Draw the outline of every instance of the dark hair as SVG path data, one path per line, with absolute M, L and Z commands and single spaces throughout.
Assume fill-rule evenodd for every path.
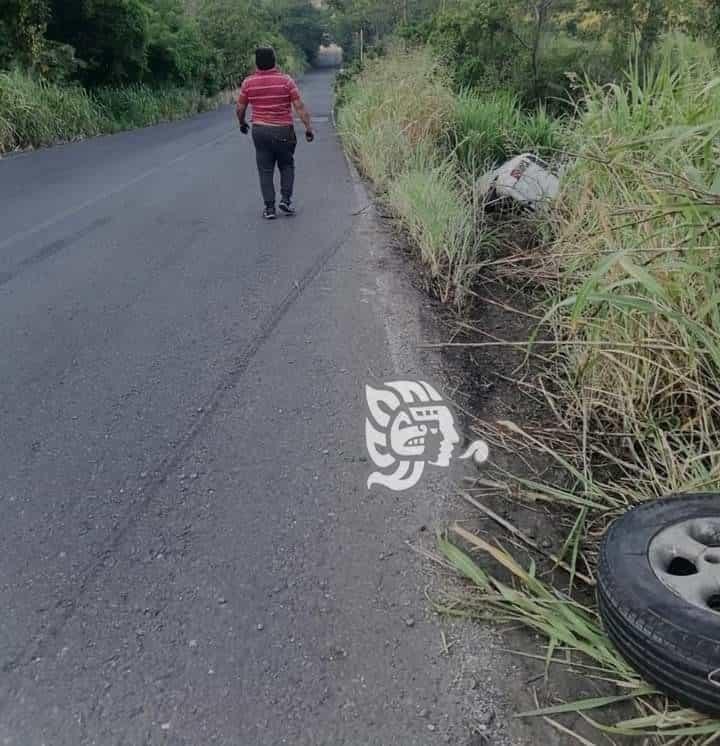
M 258 47 L 255 54 L 256 58 L 256 65 L 259 70 L 269 70 L 276 66 L 276 57 L 274 49 L 269 46 L 264 46 L 262 47 Z

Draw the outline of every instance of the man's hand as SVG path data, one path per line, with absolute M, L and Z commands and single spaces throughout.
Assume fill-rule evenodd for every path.
M 240 130 L 245 136 L 249 131 L 249 127 L 246 121 L 247 104 L 248 103 L 240 98 L 238 102 L 236 110 L 236 114 L 239 125 Z
M 315 134 L 313 130 L 311 129 L 307 129 L 305 134 L 306 140 L 309 143 L 313 142 L 315 138 Z

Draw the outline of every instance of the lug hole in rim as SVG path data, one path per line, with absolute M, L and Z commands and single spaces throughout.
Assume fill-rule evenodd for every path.
M 676 556 L 669 563 L 667 567 L 667 573 L 676 576 L 687 576 L 697 574 L 698 570 L 696 565 L 690 560 L 684 557 Z
M 708 553 L 703 556 L 704 560 L 709 563 L 714 564 L 720 564 L 720 554 L 716 553 Z
M 716 518 L 709 518 L 707 519 L 700 519 L 692 524 L 689 531 L 690 536 L 707 547 L 720 549 L 720 521 Z
M 712 610 L 716 612 L 720 612 L 720 593 L 716 593 L 709 597 L 706 602 L 708 607 Z

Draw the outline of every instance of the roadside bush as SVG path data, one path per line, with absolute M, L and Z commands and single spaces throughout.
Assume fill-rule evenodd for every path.
M 334 106 L 336 111 L 342 109 L 349 99 L 347 94 L 352 90 L 351 85 L 356 77 L 360 74 L 362 67 L 360 60 L 356 58 L 337 72 L 334 83 Z
M 0 4 L 0 69 L 18 65 L 32 68 L 38 60 L 43 48 L 45 31 L 50 14 L 49 0 L 3 0 Z
M 207 95 L 212 95 L 220 91 L 220 74 L 217 55 L 208 45 L 203 37 L 196 19 L 188 15 L 179 0 L 155 0 L 149 8 L 149 37 L 147 51 L 147 69 L 145 75 L 146 82 L 156 85 L 168 85 L 194 87 L 200 87 Z
M 528 8 L 528 4 L 511 0 L 461 0 L 439 11 L 428 20 L 404 29 L 404 36 L 416 43 L 427 43 L 448 66 L 459 88 L 470 88 L 484 94 L 506 89 L 516 94 L 524 106 L 532 107 L 539 101 L 556 111 L 570 108 L 581 93 L 581 84 L 586 78 L 601 83 L 612 81 L 621 71 L 616 61 L 616 48 L 610 41 L 602 28 L 594 34 L 577 31 L 574 36 L 563 30 L 562 14 L 547 18 L 541 23 Z M 532 53 L 537 43 L 537 57 Z
M 532 151 L 548 159 L 558 156 L 558 151 L 566 145 L 566 130 L 567 118 L 552 115 L 544 105 L 540 104 L 534 111 L 526 111 L 521 115 L 518 127 L 512 136 L 511 152 Z
M 36 62 L 33 67 L 33 71 L 46 81 L 59 84 L 72 84 L 79 72 L 85 67 L 85 62 L 76 58 L 74 48 L 69 45 L 50 41 L 46 41 L 38 54 Z
M 81 136 L 95 135 L 107 129 L 108 122 L 103 113 L 84 89 L 74 86 L 59 86 L 35 78 L 19 71 L 0 73 L 0 153 L 20 147 L 47 145 L 59 140 L 68 140 Z
M 547 638 L 551 652 L 560 639 L 569 659 L 598 666 L 598 675 L 617 684 L 638 709 L 638 717 L 622 719 L 610 728 L 594 713 L 585 719 L 606 732 L 654 743 L 698 746 L 718 740 L 720 722 L 669 701 L 645 684 L 609 642 L 594 606 L 588 609 L 583 592 L 570 599 L 567 590 L 580 583 L 593 586 L 598 542 L 610 521 L 636 503 L 675 493 L 717 491 L 720 487 L 720 413 L 720 257 L 720 179 L 717 172 L 717 144 L 720 133 L 720 68 L 706 45 L 673 34 L 662 39 L 654 53 L 643 59 L 640 39 L 624 81 L 605 86 L 588 83 L 584 104 L 567 135 L 575 160 L 563 178 L 561 194 L 549 219 L 548 241 L 530 254 L 522 247 L 508 258 L 502 278 L 546 292 L 527 352 L 542 362 L 532 371 L 533 391 L 544 393 L 553 422 L 538 427 L 509 422 L 497 423 L 516 451 L 528 447 L 553 461 L 552 482 L 543 474 L 497 472 L 482 481 L 497 488 L 496 494 L 573 511 L 555 520 L 566 528 L 554 566 L 564 563 L 571 581 L 542 582 L 528 563 L 461 528 L 454 529 L 454 538 L 484 552 L 509 569 L 518 583 L 509 594 L 498 577 L 487 574 L 460 546 L 441 540 L 442 554 L 480 590 L 484 605 L 478 609 L 476 593 L 466 606 L 470 613 L 519 620 Z M 568 704 L 561 712 L 598 710 L 606 701 L 592 698 Z M 552 714 L 552 708 L 535 711 L 538 716 Z M 542 349 L 535 342 L 536 335 L 543 336 Z
M 485 92 L 505 88 L 511 88 L 520 62 L 527 57 L 526 49 L 515 33 L 516 22 L 511 13 L 511 6 L 503 0 L 464 0 L 435 15 L 431 22 L 415 31 L 419 41 L 426 41 L 452 72 L 457 85 L 461 87 L 472 87 Z
M 7 152 L 18 148 L 35 147 L 143 126 L 187 116 L 207 109 L 215 105 L 215 100 L 207 97 L 197 90 L 171 87 L 155 89 L 140 85 L 97 89 L 90 94 L 80 86 L 56 85 L 18 70 L 6 73 L 0 72 L 0 152 Z
M 585 83 L 589 81 L 598 84 L 608 83 L 622 77 L 623 64 L 618 64 L 616 50 L 609 41 L 601 38 L 583 39 L 555 31 L 543 38 L 540 50 L 537 80 L 535 80 L 529 61 L 522 62 L 513 70 L 512 85 L 525 105 L 531 105 L 538 101 L 545 102 L 548 108 L 555 112 L 569 111 L 584 94 Z
M 198 9 L 198 22 L 200 31 L 207 44 L 217 52 L 217 61 L 221 88 L 235 88 L 254 66 L 254 51 L 258 44 L 270 44 L 275 47 L 278 57 L 278 64 L 291 75 L 296 75 L 303 71 L 306 63 L 301 51 L 277 31 L 277 24 L 272 15 L 270 7 L 245 0 L 201 0 Z
M 518 97 L 508 92 L 497 92 L 484 97 L 465 88 L 456 98 L 454 109 L 453 133 L 455 141 L 454 146 L 459 159 L 467 167 L 472 170 L 483 167 L 489 162 L 495 162 L 503 159 L 507 156 L 509 148 L 509 132 L 515 130 L 520 115 Z
M 137 85 L 113 88 L 102 88 L 94 90 L 92 97 L 111 123 L 108 129 L 117 131 L 150 125 L 181 118 L 206 110 L 210 107 L 210 101 L 197 90 L 171 87 L 156 89 L 137 84 Z

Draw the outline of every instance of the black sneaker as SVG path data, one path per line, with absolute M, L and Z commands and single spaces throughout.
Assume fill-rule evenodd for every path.
M 277 215 L 275 207 L 265 206 L 263 213 L 263 218 L 267 220 L 272 220 L 276 219 Z
M 279 204 L 280 211 L 286 215 L 291 216 L 295 215 L 296 211 L 294 207 L 289 200 L 282 200 Z

